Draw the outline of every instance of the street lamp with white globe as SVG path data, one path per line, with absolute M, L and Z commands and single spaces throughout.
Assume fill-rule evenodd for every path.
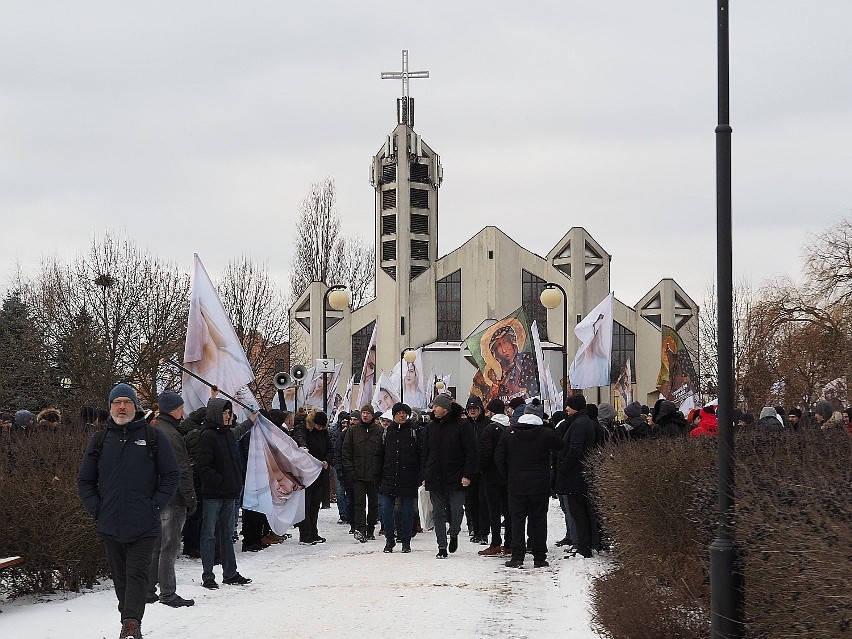
M 327 288 L 323 298 L 322 325 L 322 355 L 323 359 L 327 359 L 327 310 L 342 310 L 349 306 L 350 300 L 349 292 L 344 285 L 335 285 Z M 328 373 L 323 371 L 323 412 L 328 414 Z
M 542 305 L 549 309 L 555 309 L 561 302 L 563 306 L 563 335 L 562 358 L 562 402 L 563 410 L 567 403 L 568 354 L 567 356 L 568 324 L 567 294 L 563 287 L 556 283 L 548 282 L 539 297 Z

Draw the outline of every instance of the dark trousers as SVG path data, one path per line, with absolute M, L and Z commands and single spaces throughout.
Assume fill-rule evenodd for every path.
M 266 515 L 261 513 L 245 509 L 242 510 L 242 528 L 243 544 L 254 546 L 262 544 L 261 540 L 263 536 L 269 532 L 269 528 Z
M 511 547 L 512 543 L 512 526 L 511 528 L 512 517 L 509 509 L 507 485 L 485 484 L 489 509 L 489 518 L 491 534 L 491 546 L 500 546 Z M 505 535 L 505 539 L 501 538 L 501 524 L 504 516 L 506 524 Z
M 203 508 L 203 501 L 199 496 L 196 510 L 192 515 L 187 516 L 183 531 L 183 553 L 200 556 L 200 545 L 201 523 Z
M 488 509 L 487 499 L 484 492 L 485 487 L 480 475 L 477 474 L 472 480 L 465 493 L 465 510 L 469 532 L 474 536 L 478 538 L 487 536 L 489 528 Z
M 134 619 L 141 622 L 143 617 L 148 589 L 149 568 L 151 563 L 154 547 L 159 538 L 155 537 L 148 537 L 127 543 L 122 543 L 105 539 L 104 545 L 114 584 L 114 588 L 118 601 L 118 609 L 121 615 L 121 620 Z
M 354 480 L 354 507 L 355 527 L 366 535 L 373 533 L 377 521 L 378 509 L 378 495 L 376 481 L 366 481 Z
M 305 519 L 298 524 L 300 535 L 300 541 L 315 541 L 318 537 L 317 523 L 322 500 L 322 486 L 318 480 L 305 489 Z
M 433 508 L 434 524 L 438 549 L 447 549 L 447 533 L 451 537 L 457 537 L 461 528 L 465 495 L 465 491 L 449 491 L 443 492 L 434 490 L 429 492 Z M 449 521 L 449 530 L 446 528 Z
M 526 539 L 524 534 L 526 526 L 531 550 L 535 561 L 545 561 L 547 552 L 546 542 L 547 536 L 547 515 L 549 503 L 549 493 L 538 495 L 521 495 L 509 494 L 508 499 L 509 509 L 511 513 L 512 543 L 512 560 L 523 561 L 526 551 Z
M 149 571 L 149 582 L 148 587 L 150 595 L 156 595 L 156 585 L 160 584 L 160 601 L 168 601 L 175 598 L 176 592 L 175 562 L 180 549 L 181 533 L 186 517 L 186 506 L 183 498 L 178 495 L 161 512 L 161 536 L 153 548 Z
M 567 500 L 570 513 L 575 522 L 577 537 L 573 540 L 578 553 L 584 557 L 592 557 L 591 549 L 593 533 L 592 528 L 594 520 L 591 509 L 591 505 L 586 495 L 568 495 Z

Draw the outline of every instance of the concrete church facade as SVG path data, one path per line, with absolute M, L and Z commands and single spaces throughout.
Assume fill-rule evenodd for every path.
M 344 364 L 337 392 L 342 394 L 350 377 L 354 375 L 353 410 L 361 369 L 375 321 L 377 328 L 376 370 L 392 371 L 406 348 L 422 348 L 424 374 L 451 374 L 450 388 L 461 403 L 465 401 L 477 370 L 463 342 L 468 336 L 523 306 L 530 321 L 538 321 L 545 359 L 558 386 L 562 377 L 563 305 L 549 311 L 540 304 L 539 295 L 549 281 L 560 285 L 566 292 L 568 308 L 568 359 L 570 364 L 579 345 L 572 327 L 610 293 L 610 255 L 583 227 L 570 228 L 544 257 L 525 249 L 498 228 L 489 225 L 451 253 L 438 257 L 438 194 L 443 178 L 440 156 L 414 132 L 413 100 L 406 95 L 397 101 L 398 123 L 372 160 L 371 182 L 375 192 L 375 299 L 354 311 L 326 309 L 327 356 Z M 656 381 L 660 365 L 661 326 L 676 327 L 690 352 L 696 352 L 698 307 L 673 279 L 662 279 L 632 307 L 616 299 L 614 309 L 613 370 L 618 371 L 623 360 L 629 358 L 633 369 L 634 399 L 651 405 L 656 399 Z M 309 366 L 322 355 L 323 316 L 320 310 L 327 287 L 314 282 L 290 309 L 293 342 L 306 345 Z M 584 390 L 591 402 L 612 402 L 611 387 Z

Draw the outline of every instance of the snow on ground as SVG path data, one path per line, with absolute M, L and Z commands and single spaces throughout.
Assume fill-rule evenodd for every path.
M 605 558 L 561 560 L 564 553 L 552 543 L 564 536 L 564 520 L 556 502 L 550 501 L 549 522 L 550 568 L 534 569 L 529 555 L 524 570 L 504 567 L 504 560 L 477 556 L 483 546 L 469 542 L 463 525 L 458 551 L 445 560 L 434 559 L 437 549 L 433 531 L 417 535 L 412 542 L 412 554 L 383 553 L 384 538 L 361 545 L 348 534 L 348 526 L 337 524 L 337 507 L 320 511 L 319 531 L 329 541 L 315 546 L 301 546 L 292 538 L 258 553 L 237 552 L 238 570 L 254 581 L 246 587 L 221 585 L 219 590 L 209 591 L 200 586 L 201 561 L 180 557 L 176 566 L 179 595 L 196 600 L 192 608 L 173 609 L 158 603 L 148 605 L 142 627 L 145 639 L 187 638 L 234 639 L 239 637 L 336 638 L 397 636 L 512 639 L 551 637 L 575 639 L 599 638 L 589 627 L 588 592 L 590 577 L 607 570 Z M 25 598 L 0 603 L 0 639 L 111 639 L 119 634 L 120 622 L 111 582 L 107 581 L 92 591 L 39 599 Z M 216 578 L 221 584 L 221 568 L 215 567 Z

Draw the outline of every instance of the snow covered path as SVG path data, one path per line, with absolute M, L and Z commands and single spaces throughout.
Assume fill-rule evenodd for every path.
M 238 571 L 254 580 L 248 587 L 222 586 L 215 592 L 200 587 L 200 561 L 181 557 L 177 563 L 178 594 L 196 601 L 194 608 L 173 609 L 160 604 L 147 605 L 143 628 L 145 639 L 231 639 L 257 637 L 324 638 L 416 636 L 420 639 L 436 637 L 475 638 L 499 637 L 503 639 L 553 637 L 576 639 L 598 639 L 598 635 L 589 629 L 587 602 L 589 577 L 606 569 L 605 559 L 561 559 L 562 551 L 551 545 L 564 534 L 564 522 L 556 501 L 551 501 L 549 519 L 550 568 L 534 569 L 529 555 L 524 570 L 506 568 L 501 559 L 479 557 L 476 553 L 484 547 L 468 542 L 464 525 L 458 551 L 446 560 L 435 560 L 436 545 L 433 531 L 414 537 L 411 554 L 383 553 L 383 538 L 360 545 L 348 533 L 348 526 L 338 525 L 336 506 L 320 512 L 319 531 L 329 542 L 315 546 L 300 546 L 293 538 L 255 554 L 237 552 Z M 46 601 L 23 599 L 0 603 L 0 639 L 113 639 L 121 628 L 110 581 L 82 595 L 55 596 Z M 221 583 L 221 569 L 216 566 L 216 579 Z

